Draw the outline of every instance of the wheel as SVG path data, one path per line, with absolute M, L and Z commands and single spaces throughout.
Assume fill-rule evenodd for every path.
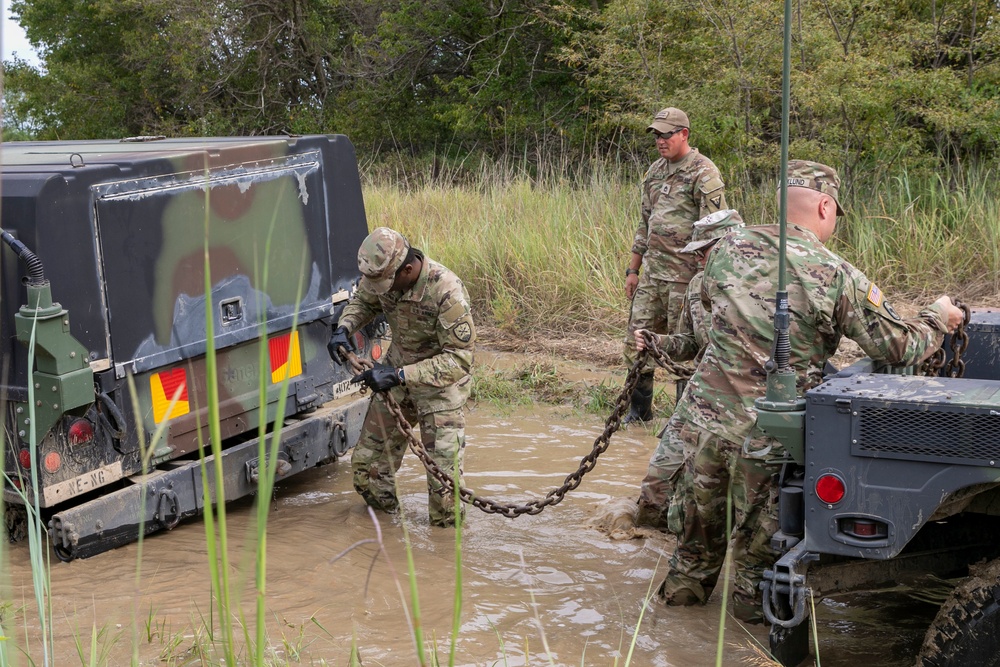
M 5 522 L 8 540 L 13 543 L 23 540 L 27 537 L 27 511 L 23 505 L 11 504 L 5 504 L 4 507 Z
M 927 632 L 916 663 L 917 667 L 1000 667 L 1000 558 L 981 566 L 972 568 L 971 576 L 955 589 L 946 603 L 941 607 Z

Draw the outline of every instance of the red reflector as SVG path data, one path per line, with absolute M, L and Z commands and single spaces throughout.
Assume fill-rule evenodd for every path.
M 22 449 L 19 453 L 18 458 L 21 466 L 26 469 L 30 469 L 32 461 L 29 449 Z
M 44 467 L 47 472 L 54 473 L 60 469 L 61 465 L 61 457 L 58 452 L 49 452 L 44 459 Z
M 68 438 L 71 445 L 79 445 L 88 443 L 92 441 L 94 437 L 93 427 L 89 421 L 85 419 L 78 419 L 72 423 L 68 431 Z
M 381 358 L 382 354 L 382 347 L 378 344 L 374 344 L 372 348 L 371 355 L 373 361 L 377 361 Z
M 353 337 L 355 345 L 357 350 L 362 351 L 365 347 L 365 341 L 363 336 L 360 332 L 356 332 Z
M 874 536 L 877 534 L 875 522 L 867 520 L 855 520 L 854 525 L 854 531 L 857 536 Z
M 833 504 L 842 500 L 845 494 L 845 487 L 844 483 L 838 476 L 830 474 L 825 474 L 818 478 L 815 487 L 816 493 L 820 500 L 828 504 Z

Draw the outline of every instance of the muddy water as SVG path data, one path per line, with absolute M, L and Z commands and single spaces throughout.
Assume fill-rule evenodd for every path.
M 615 498 L 633 497 L 656 438 L 642 430 L 618 434 L 592 474 L 561 504 L 539 515 L 510 520 L 471 510 L 462 545 L 462 606 L 456 665 L 622 665 L 631 650 L 633 665 L 666 666 L 714 665 L 720 609 L 717 595 L 706 607 L 678 609 L 653 605 L 639 624 L 643 598 L 661 577 L 671 545 L 660 537 L 614 542 L 587 524 L 591 518 Z M 278 657 L 307 664 L 345 665 L 355 637 L 366 666 L 418 665 L 401 592 L 409 596 L 401 518 L 378 515 L 384 553 L 369 541 L 378 536 L 371 518 L 352 489 L 347 461 L 304 474 L 280 487 L 269 527 L 267 596 L 269 643 Z M 79 664 L 75 636 L 88 647 L 93 626 L 103 631 L 108 665 L 127 664 L 134 649 L 143 664 L 158 664 L 167 654 L 183 665 L 184 652 L 198 642 L 195 629 L 206 625 L 212 610 L 203 523 L 196 520 L 145 540 L 137 579 L 138 546 L 132 545 L 86 560 L 52 565 L 52 595 L 56 632 L 55 665 Z M 468 412 L 467 483 L 485 496 L 523 501 L 558 485 L 588 451 L 602 427 L 600 418 L 542 406 L 504 416 L 485 405 Z M 446 661 L 455 596 L 455 533 L 427 525 L 424 474 L 409 454 L 400 473 L 401 498 L 417 573 L 420 620 L 427 641 Z M 870 667 L 908 665 L 921 630 L 901 626 L 896 620 L 909 603 L 903 597 L 894 608 L 884 597 L 824 602 L 819 609 L 822 664 L 854 665 L 862 655 Z M 6 596 L 25 611 L 3 617 L 3 630 L 21 647 L 28 633 L 32 657 L 41 664 L 26 548 L 19 544 L 6 551 Z M 228 507 L 232 588 L 245 617 L 253 619 L 252 503 L 240 502 Z M 752 641 L 766 642 L 766 633 L 756 628 L 751 636 L 730 621 L 724 634 L 723 664 L 753 664 Z

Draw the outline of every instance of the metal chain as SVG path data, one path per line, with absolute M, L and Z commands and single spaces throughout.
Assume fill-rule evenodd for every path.
M 946 377 L 958 378 L 964 376 L 966 362 L 961 358 L 962 354 L 966 351 L 969 343 L 969 337 L 966 331 L 966 327 L 969 323 L 971 318 L 971 312 L 969 307 L 957 300 L 953 300 L 956 306 L 962 310 L 964 314 L 963 321 L 961 322 L 952 336 L 950 345 L 953 356 L 946 364 L 943 372 Z
M 934 377 L 941 375 L 954 378 L 963 377 L 965 370 L 965 362 L 961 357 L 968 347 L 969 339 L 966 328 L 971 318 L 971 311 L 969 307 L 960 301 L 953 299 L 953 303 L 962 310 L 964 315 L 963 320 L 952 335 L 950 346 L 953 357 L 945 363 L 946 353 L 943 345 L 939 348 L 926 360 L 921 365 L 920 370 L 923 375 Z
M 657 365 L 665 369 L 674 375 L 680 380 L 688 380 L 694 375 L 694 367 L 682 364 L 673 360 L 664 352 L 658 347 L 656 336 L 648 331 L 643 335 L 650 353 Z
M 606 420 L 604 431 L 595 439 L 592 451 L 583 457 L 577 470 L 568 475 L 561 486 L 551 490 L 542 498 L 522 504 L 503 503 L 487 498 L 479 497 L 474 491 L 459 485 L 458 492 L 461 500 L 476 507 L 484 512 L 512 518 L 525 514 L 533 515 L 542 512 L 546 507 L 555 505 L 562 501 L 567 493 L 577 488 L 586 474 L 593 470 L 600 455 L 606 451 L 610 443 L 610 437 L 621 428 L 621 420 L 629 409 L 631 396 L 648 356 L 652 356 L 658 364 L 672 371 L 674 362 L 656 347 L 653 335 L 646 335 L 647 349 L 639 352 L 633 365 L 628 372 L 623 388 L 610 415 Z M 394 417 L 398 428 L 406 437 L 410 449 L 423 464 L 430 475 L 441 484 L 440 495 L 454 495 L 455 485 L 452 477 L 438 466 L 415 435 L 396 400 L 387 392 L 378 392 L 374 398 L 383 401 Z M 352 353 L 345 355 L 358 373 L 371 366 L 370 362 L 361 359 Z

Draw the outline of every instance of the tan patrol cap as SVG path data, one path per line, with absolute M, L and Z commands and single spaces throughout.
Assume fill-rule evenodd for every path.
M 839 202 L 839 190 L 841 182 L 835 169 L 826 165 L 816 162 L 800 160 L 789 160 L 787 170 L 787 187 L 801 187 L 815 190 L 830 196 L 836 202 L 838 216 L 844 215 L 844 211 Z
M 663 133 L 668 133 L 680 128 L 689 128 L 689 121 L 686 113 L 679 109 L 671 107 L 660 110 L 655 116 L 653 121 L 647 128 L 647 132 L 657 131 Z
M 358 253 L 358 267 L 363 276 L 360 282 L 360 288 L 378 295 L 384 294 L 389 291 L 397 271 L 403 264 L 410 246 L 407 240 L 399 233 L 387 227 L 379 227 L 369 234 L 360 246 Z
M 725 209 L 713 213 L 695 222 L 693 228 L 692 241 L 679 251 L 683 253 L 692 253 L 711 245 L 727 234 L 731 230 L 745 226 L 739 212 L 733 209 Z

